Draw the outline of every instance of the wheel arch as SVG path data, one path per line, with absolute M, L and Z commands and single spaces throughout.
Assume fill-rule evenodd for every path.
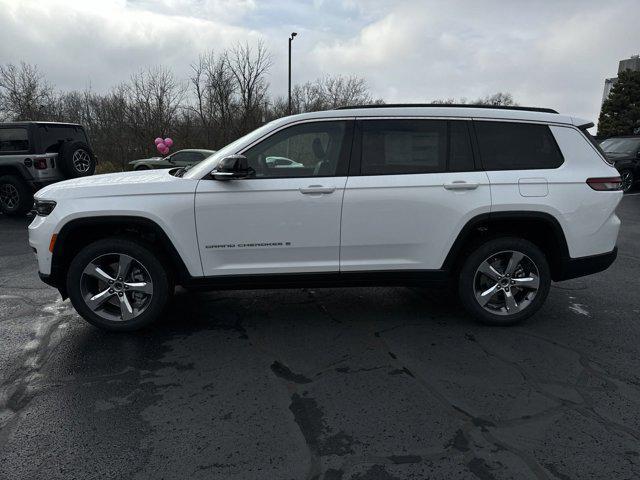
M 445 258 L 443 269 L 456 273 L 460 268 L 464 253 L 479 243 L 500 236 L 510 235 L 525 238 L 538 246 L 548 258 L 552 279 L 557 280 L 563 278 L 564 266 L 570 257 L 565 234 L 558 220 L 550 214 L 543 212 L 521 211 L 504 211 L 481 214 L 469 220 L 461 230 Z
M 10 164 L 0 165 L 0 176 L 7 175 L 13 175 L 18 177 L 27 184 L 33 177 L 25 166 L 19 163 L 14 163 Z M 0 160 L 2 160 L 1 156 Z
M 171 240 L 162 227 L 152 220 L 144 217 L 120 215 L 117 216 L 89 217 L 73 219 L 64 225 L 58 233 L 52 254 L 51 280 L 60 291 L 63 297 L 67 296 L 65 280 L 67 270 L 72 259 L 80 249 L 92 242 L 108 236 L 118 236 L 132 238 L 150 246 L 164 254 L 170 263 L 171 273 L 177 283 L 191 277 L 183 260 Z

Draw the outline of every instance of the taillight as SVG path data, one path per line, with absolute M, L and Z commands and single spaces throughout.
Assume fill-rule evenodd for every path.
M 37 169 L 42 170 L 47 168 L 47 159 L 45 158 L 37 158 L 33 160 L 33 162 L 34 168 Z
M 586 180 L 586 183 L 593 189 L 597 191 L 614 191 L 622 189 L 622 181 L 620 177 L 612 177 L 590 178 Z

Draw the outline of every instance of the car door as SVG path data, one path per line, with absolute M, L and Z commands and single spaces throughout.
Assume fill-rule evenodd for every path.
M 451 246 L 464 225 L 473 217 L 490 211 L 491 202 L 488 176 L 475 165 L 470 133 L 470 121 L 438 119 L 366 119 L 358 120 L 353 162 L 360 165 L 353 169 L 346 186 L 343 205 L 340 271 L 387 270 L 440 270 Z
M 253 174 L 247 178 L 224 181 L 205 178 L 198 184 L 195 201 L 195 207 L 198 239 L 204 273 L 208 276 L 232 274 L 261 274 L 339 271 L 340 217 L 352 138 L 353 122 L 344 120 L 303 122 L 281 128 L 239 153 L 245 154 Z M 287 158 L 300 165 L 284 167 L 267 163 L 266 158 L 275 156 Z

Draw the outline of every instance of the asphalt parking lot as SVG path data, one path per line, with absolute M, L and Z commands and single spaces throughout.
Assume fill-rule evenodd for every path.
M 605 273 L 553 285 L 547 304 L 537 315 L 521 326 L 509 328 L 481 327 L 469 319 L 447 291 L 412 288 L 379 288 L 190 293 L 178 293 L 166 318 L 152 328 L 133 334 L 108 334 L 91 327 L 37 277 L 36 261 L 27 244 L 26 220 L 0 219 L 0 479 L 66 478 L 241 479 L 363 479 L 427 478 L 533 479 L 640 478 L 640 195 L 626 196 L 617 211 L 623 221 L 617 262 Z

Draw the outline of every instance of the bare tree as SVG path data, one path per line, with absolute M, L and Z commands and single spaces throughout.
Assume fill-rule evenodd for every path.
M 186 86 L 177 80 L 170 70 L 158 67 L 143 70 L 132 76 L 130 82 L 122 85 L 116 89 L 115 96 L 124 98 L 126 102 L 126 113 L 124 119 L 129 130 L 139 142 L 141 151 L 151 152 L 153 147 L 153 137 L 169 135 L 178 118 L 178 112 L 182 107 L 186 92 Z
M 239 126 L 241 134 L 256 127 L 262 120 L 262 108 L 265 104 L 268 88 L 266 77 L 268 70 L 272 64 L 271 57 L 263 42 L 259 41 L 254 50 L 248 43 L 242 44 L 237 44 L 235 48 L 226 55 L 228 65 L 235 79 L 241 112 L 241 117 Z
M 365 79 L 355 76 L 327 76 L 320 78 L 313 82 L 308 82 L 301 85 L 295 85 L 292 89 L 292 113 L 298 113 L 312 111 L 318 111 L 347 106 L 383 103 L 381 99 L 373 99 L 369 91 Z M 282 99 L 277 99 L 273 108 L 282 115 L 286 115 L 286 110 L 282 110 Z
M 16 120 L 45 120 L 50 118 L 53 101 L 53 89 L 46 81 L 37 66 L 22 62 L 20 65 L 8 64 L 0 67 L 0 110 L 5 118 Z
M 470 101 L 466 98 L 462 97 L 458 100 L 452 97 L 444 99 L 437 99 L 429 102 L 433 104 L 457 104 L 480 105 L 507 106 L 518 106 L 511 93 L 505 92 L 497 92 L 497 93 L 476 99 L 475 101 Z
M 483 98 L 476 100 L 474 104 L 482 105 L 505 106 L 516 106 L 517 104 L 514 99 L 511 93 L 505 92 L 498 92 L 492 95 L 488 95 Z
M 192 108 L 198 115 L 208 146 L 218 147 L 229 142 L 230 132 L 234 119 L 234 95 L 237 89 L 234 75 L 229 67 L 226 53 L 216 57 L 212 51 L 200 56 L 198 62 L 192 65 L 192 73 L 190 81 L 194 91 L 196 104 Z

